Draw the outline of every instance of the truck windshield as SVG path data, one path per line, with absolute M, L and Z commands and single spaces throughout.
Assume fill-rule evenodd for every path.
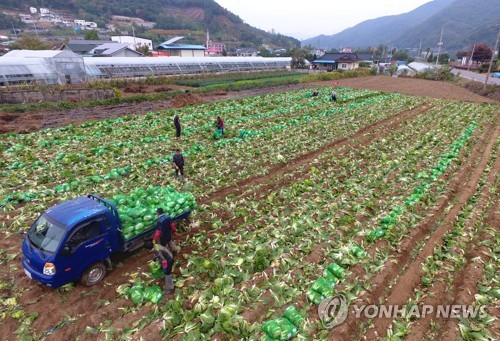
M 32 244 L 37 248 L 43 251 L 51 252 L 55 252 L 60 242 L 63 237 L 66 230 L 64 226 L 60 225 L 53 221 L 49 219 L 47 215 L 44 214 L 33 224 L 28 233 L 28 237 Z

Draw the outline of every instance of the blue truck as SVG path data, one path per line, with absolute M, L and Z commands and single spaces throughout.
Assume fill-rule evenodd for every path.
M 155 226 L 151 226 L 143 232 L 129 239 L 124 238 L 121 221 L 117 209 L 111 202 L 94 195 L 88 195 L 58 204 L 48 209 L 39 216 L 29 229 L 22 245 L 22 265 L 27 276 L 49 287 L 57 288 L 69 283 L 78 281 L 87 286 L 98 284 L 105 276 L 108 269 L 112 269 L 111 255 L 140 249 L 152 238 L 155 232 Z M 190 210 L 171 219 L 177 221 L 183 219 L 189 219 Z

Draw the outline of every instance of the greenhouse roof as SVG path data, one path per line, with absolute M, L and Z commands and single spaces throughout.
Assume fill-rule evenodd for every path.
M 107 56 L 111 56 L 116 53 L 126 49 L 130 49 L 128 48 L 129 44 L 117 43 L 107 43 L 98 46 L 88 52 L 88 54 L 93 55 Z M 138 55 L 138 56 L 142 55 L 141 53 L 133 50 L 130 51 L 132 51 Z
M 331 64 L 335 63 L 335 60 L 314 60 L 313 63 L 324 64 Z
M 0 79 L 7 78 L 9 81 L 13 81 L 19 78 L 24 81 L 41 79 L 45 80 L 58 77 L 54 74 L 53 70 L 44 58 L 24 58 L 4 57 L 0 57 Z
M 54 57 L 63 58 L 81 58 L 80 56 L 70 51 L 64 50 L 12 50 L 7 53 L 1 58 L 5 57 L 26 58 L 56 58 Z
M 162 44 L 158 46 L 166 50 L 203 50 L 207 49 L 203 46 L 201 45 L 170 45 Z
M 423 71 L 428 69 L 432 69 L 436 68 L 432 65 L 427 64 L 418 62 L 412 62 L 407 65 L 418 72 Z
M 124 65 L 144 65 L 173 64 L 206 64 L 229 63 L 290 63 L 291 57 L 272 58 L 258 57 L 192 57 L 188 58 L 182 57 L 152 57 L 134 58 L 124 57 L 102 58 L 98 58 L 84 57 L 85 64 L 100 65 L 111 65 L 115 66 Z

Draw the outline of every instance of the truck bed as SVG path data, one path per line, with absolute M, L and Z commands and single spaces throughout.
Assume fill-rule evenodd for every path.
M 155 233 L 156 227 L 154 224 L 152 227 L 137 235 L 127 240 L 125 240 L 121 232 L 121 238 L 123 238 L 123 251 L 127 252 L 130 251 L 136 250 L 142 247 L 146 241 L 152 239 Z M 191 211 L 187 211 L 175 217 L 170 218 L 174 223 L 180 220 L 189 219 Z

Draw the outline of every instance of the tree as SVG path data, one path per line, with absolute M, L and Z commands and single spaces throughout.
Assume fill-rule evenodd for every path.
M 492 51 L 488 46 L 487 44 L 483 43 L 475 45 L 474 54 L 471 58 L 475 61 L 482 62 L 489 62 L 492 56 Z
M 431 49 L 432 48 L 428 47 L 426 49 L 426 53 L 424 59 L 427 60 L 428 60 Z
M 139 52 L 143 54 L 145 56 L 152 56 L 152 52 L 149 50 L 149 46 L 147 45 L 143 45 L 135 49 Z
M 406 61 L 410 59 L 408 52 L 405 50 L 398 50 L 394 52 L 392 56 L 393 60 Z
M 259 48 L 259 55 L 263 57 L 270 57 L 272 55 L 269 50 L 262 46 L 262 47 Z
M 51 45 L 48 43 L 35 36 L 24 36 L 22 37 L 11 44 L 11 48 L 13 49 L 36 50 L 44 50 L 51 49 Z
M 100 39 L 97 31 L 95 30 L 86 30 L 84 35 L 84 39 L 87 40 L 98 40 Z
M 313 58 L 312 54 L 310 52 L 303 49 L 297 48 L 293 48 L 290 52 L 290 56 L 292 57 L 291 66 L 293 68 L 304 68 L 306 65 L 306 60 L 310 60 L 310 62 Z
M 441 64 L 448 64 L 450 59 L 450 58 L 449 54 L 445 53 L 439 55 L 439 61 L 437 61 Z

